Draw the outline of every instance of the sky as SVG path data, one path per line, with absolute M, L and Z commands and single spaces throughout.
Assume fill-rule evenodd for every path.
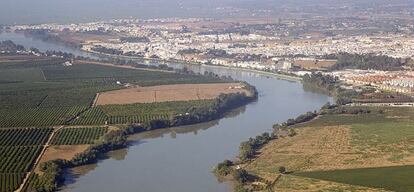
M 173 17 L 184 17 L 197 16 L 201 17 L 210 16 L 212 10 L 217 7 L 233 0 L 147 0 L 0 0 L 0 24 L 14 24 L 56 22 L 71 22 L 97 20 L 116 18 L 125 18 L 129 17 L 148 18 Z
M 315 6 L 331 4 L 340 6 L 352 3 L 364 3 L 376 6 L 389 2 L 393 3 L 401 1 L 414 2 L 414 0 L 0 0 L 0 24 L 27 24 L 50 23 L 61 23 L 82 22 L 120 18 L 129 18 L 129 17 L 146 19 L 151 18 L 180 17 L 222 17 L 223 13 L 219 11 L 218 7 L 232 7 L 241 8 L 249 10 L 258 9 L 273 9 L 284 6 L 303 6 L 310 5 Z

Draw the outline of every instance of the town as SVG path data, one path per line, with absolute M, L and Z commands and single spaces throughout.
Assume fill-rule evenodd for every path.
M 316 33 L 309 30 L 292 36 L 292 32 L 299 26 L 304 24 L 289 20 L 283 21 L 242 20 L 238 21 L 191 18 L 187 19 L 173 18 L 166 19 L 150 19 L 146 20 L 134 19 L 126 19 L 74 24 L 57 24 L 19 25 L 8 27 L 9 31 L 19 32 L 32 37 L 59 42 L 78 47 L 88 52 L 163 61 L 177 61 L 189 63 L 221 66 L 287 74 L 297 76 L 301 76 L 317 71 L 338 77 L 346 82 L 357 86 L 361 84 L 372 85 L 380 89 L 408 93 L 413 93 L 414 79 L 411 70 L 414 54 L 414 30 L 412 24 L 400 25 L 401 30 L 397 32 L 389 32 L 379 31 L 375 33 L 346 35 L 341 33 L 334 35 L 327 32 L 337 30 L 338 26 L 332 26 L 323 33 Z M 330 70 L 338 61 L 337 55 L 343 53 L 365 55 L 378 55 L 402 60 L 403 67 L 391 71 L 371 69 L 364 69 Z M 346 26 L 355 25 L 354 21 L 349 21 Z

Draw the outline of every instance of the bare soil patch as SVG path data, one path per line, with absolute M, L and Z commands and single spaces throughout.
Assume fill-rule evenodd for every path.
M 336 61 L 334 60 L 296 60 L 295 62 L 294 60 L 294 65 L 302 68 L 311 70 L 312 69 L 316 69 L 327 68 L 331 67 L 336 64 Z
M 243 88 L 243 85 L 239 83 L 217 83 L 215 84 L 185 84 L 167 85 L 144 87 L 137 87 L 100 93 L 96 101 L 96 105 L 122 104 L 145 103 L 176 101 L 203 100 L 204 99 L 213 99 L 217 97 L 221 94 L 237 93 L 237 92 L 249 94 L 247 90 Z
M 75 155 L 84 151 L 90 146 L 88 145 L 58 145 L 56 146 L 49 146 L 46 150 L 39 163 L 40 164 L 44 162 L 57 159 L 70 160 L 75 157 Z M 39 174 L 39 167 L 36 167 L 35 172 Z

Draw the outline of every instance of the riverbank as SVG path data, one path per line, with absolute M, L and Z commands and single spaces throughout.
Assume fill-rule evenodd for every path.
M 28 178 L 32 178 L 32 180 L 24 183 L 20 188 L 27 190 L 37 190 L 41 189 L 55 191 L 63 182 L 64 169 L 72 168 L 87 164 L 96 163 L 107 152 L 123 148 L 128 147 L 128 143 L 127 136 L 129 135 L 157 129 L 162 129 L 211 121 L 221 118 L 230 111 L 247 104 L 257 99 L 258 94 L 255 88 L 245 83 L 245 88 L 250 94 L 240 93 L 233 93 L 221 95 L 212 102 L 212 104 L 196 110 L 184 115 L 179 115 L 170 120 L 157 119 L 144 124 L 130 125 L 125 125 L 115 129 L 113 129 L 103 136 L 103 139 L 87 148 L 85 151 L 75 155 L 73 159 L 69 160 L 55 159 L 40 164 L 41 170 L 40 174 L 33 176 L 34 173 L 28 174 Z M 36 185 L 33 184 L 35 181 Z
M 259 189 L 260 185 L 271 188 L 272 190 L 293 191 L 301 189 L 306 191 L 325 190 L 345 190 L 358 189 L 358 191 L 379 191 L 383 188 L 394 191 L 411 191 L 409 182 L 413 175 L 410 171 L 405 174 L 388 174 L 386 178 L 380 179 L 378 175 L 386 174 L 384 167 L 393 167 L 397 170 L 399 166 L 414 165 L 414 153 L 406 150 L 414 146 L 407 135 L 414 135 L 414 129 L 411 120 L 414 115 L 414 108 L 386 107 L 361 107 L 341 106 L 337 109 L 330 109 L 329 113 L 322 114 L 318 118 L 303 124 L 292 126 L 296 134 L 290 137 L 279 137 L 275 140 L 271 141 L 258 151 L 256 156 L 252 160 L 240 165 L 243 169 L 259 178 L 252 182 L 246 182 L 246 188 L 255 190 Z M 364 174 L 369 167 L 373 174 Z M 273 181 L 278 177 L 279 181 Z
M 295 81 L 302 81 L 302 78 L 295 75 L 291 74 L 280 73 L 263 71 L 255 69 L 250 69 L 238 67 L 233 67 L 220 65 L 206 64 L 199 63 L 173 59 L 174 60 L 167 60 L 156 58 L 149 58 L 139 57 L 120 55 L 115 55 L 103 53 L 98 52 L 90 50 L 82 50 L 89 53 L 90 53 L 111 57 L 115 57 L 127 59 L 135 59 L 145 61 L 154 62 L 171 63 L 175 63 L 187 65 L 194 65 L 203 66 L 201 65 L 212 67 L 221 68 L 232 69 L 236 69 L 242 71 L 252 72 L 268 76 L 279 78 L 284 80 Z
M 410 139 L 414 132 L 411 120 L 414 115 L 414 110 L 413 106 L 389 105 L 368 105 L 348 104 L 339 102 L 338 105 L 325 105 L 317 112 L 309 112 L 294 119 L 290 119 L 282 124 L 275 124 L 273 132 L 260 135 L 240 144 L 239 160 L 222 162 L 216 167 L 215 172 L 237 183 L 236 191 L 295 191 L 299 190 L 312 191 L 326 190 L 331 191 L 341 190 L 372 191 L 409 191 L 413 190 L 409 182 L 414 175 L 412 168 L 414 164 L 414 152 L 411 150 L 414 146 Z M 325 82 L 321 82 L 317 75 L 313 77 L 306 77 L 305 82 L 312 83 L 319 82 L 316 86 L 323 89 L 343 98 L 343 90 L 339 89 L 338 82 L 328 78 L 323 78 Z M 382 179 L 377 177 L 388 172 L 408 168 L 408 172 L 389 174 Z M 367 94 L 371 96 L 370 91 L 366 92 L 363 91 L 351 98 L 362 98 Z

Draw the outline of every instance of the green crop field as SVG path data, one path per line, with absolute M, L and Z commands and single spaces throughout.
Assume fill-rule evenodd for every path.
M 52 139 L 51 145 L 67 145 L 92 144 L 108 132 L 108 128 L 101 128 L 97 127 L 106 123 L 119 124 L 147 122 L 156 119 L 167 119 L 174 115 L 184 113 L 190 108 L 208 105 L 210 101 L 173 102 L 152 104 L 120 105 L 92 107 L 96 93 L 126 88 L 117 82 L 127 83 L 142 86 L 191 83 L 214 83 L 226 81 L 214 77 L 168 72 L 129 69 L 98 65 L 86 64 L 75 64 L 71 66 L 63 66 L 65 60 L 58 58 L 47 58 L 43 57 L 38 59 L 7 61 L 0 63 L 0 192 L 13 191 L 18 188 L 26 174 L 33 169 L 33 165 L 36 159 L 40 154 L 47 140 L 53 131 L 53 128 L 33 128 L 37 127 L 51 127 L 65 125 L 96 125 L 96 128 L 64 128 L 57 132 Z M 37 174 L 32 173 L 28 183 L 23 191 L 36 190 L 38 186 L 44 187 L 45 180 L 39 180 Z
M 41 57 L 43 58 L 37 59 L 22 60 L 6 61 L 1 61 L 0 64 L 0 68 L 1 70 L 8 69 L 19 69 L 36 67 L 42 67 L 54 65 L 58 65 L 64 62 L 64 60 L 59 58 L 45 58 Z
M 224 81 L 219 79 L 204 76 L 190 75 L 185 75 L 173 73 L 158 72 L 154 71 L 151 72 L 143 70 L 136 70 L 121 68 L 117 68 L 108 66 L 94 65 L 80 64 L 78 65 L 74 65 L 70 67 L 56 66 L 50 66 L 43 69 L 46 79 L 53 80 L 64 80 L 79 79 L 87 81 L 110 81 L 108 82 L 115 81 L 127 82 L 140 85 L 140 86 L 161 85 L 169 84 L 190 83 L 199 83 L 220 82 Z
M 53 145 L 71 145 L 88 144 L 92 144 L 104 135 L 108 130 L 107 128 L 99 127 L 95 128 L 65 128 L 58 131 L 54 137 L 51 143 Z
M 172 118 L 173 116 L 186 113 L 192 108 L 198 108 L 202 107 L 207 106 L 211 104 L 212 100 L 200 100 L 198 101 L 178 101 L 172 102 L 150 103 L 135 104 L 119 105 L 107 105 L 94 107 L 88 110 L 83 113 L 76 119 L 71 122 L 72 125 L 102 125 L 106 123 L 109 124 L 118 124 L 139 123 L 143 123 L 148 122 L 152 120 L 167 120 Z
M 28 172 L 31 168 L 31 167 L 34 162 L 34 161 L 40 153 L 42 148 L 42 146 L 26 146 L 22 147 L 0 147 L 0 173 L 21 173 Z
M 118 124 L 137 123 L 142 123 L 149 122 L 153 120 L 166 120 L 170 119 L 171 116 L 167 114 L 144 114 L 142 115 L 121 116 L 113 116 L 109 117 L 108 123 L 111 124 Z
M 29 128 L 25 129 L 8 129 L 0 130 L 0 147 L 21 146 L 26 146 L 41 145 L 45 144 L 49 135 L 51 134 L 52 130 L 51 128 Z
M 223 82 L 223 80 L 206 76 L 188 75 L 173 73 L 129 69 L 98 65 L 80 64 L 76 64 L 72 66 L 62 66 L 63 60 L 59 59 L 44 59 L 30 62 L 24 61 L 8 62 L 0 64 L 0 107 L 0 127 L 27 127 L 60 125 L 64 124 L 84 111 L 83 116 L 72 121 L 74 125 L 87 125 L 104 124 L 108 121 L 120 123 L 143 121 L 160 117 L 166 118 L 168 113 L 162 112 L 156 116 L 151 112 L 144 114 L 140 112 L 126 115 L 122 114 L 115 115 L 111 113 L 120 113 L 113 110 L 108 110 L 106 106 L 101 112 L 97 109 L 86 110 L 92 105 L 94 98 L 98 92 L 120 89 L 124 87 L 117 84 L 117 81 L 145 86 L 152 85 L 184 83 L 194 83 Z M 130 110 L 131 107 L 125 106 L 115 110 Z
M 23 129 L 1 129 L 0 132 L 0 191 L 13 191 L 18 188 L 23 178 L 25 173 L 31 170 L 34 162 L 40 153 L 43 147 L 52 131 L 52 128 L 27 128 Z
M 182 114 L 187 112 L 191 108 L 197 108 L 207 106 L 212 103 L 212 100 L 197 100 L 193 101 L 176 101 L 172 102 L 150 103 L 137 104 L 119 105 L 108 105 L 98 106 L 109 116 L 125 116 L 144 115 L 148 114 L 153 115 L 163 114 L 172 115 Z
M 18 109 L 0 110 L 0 127 L 37 127 L 44 126 L 61 125 L 66 123 L 67 121 L 75 116 L 79 113 L 86 109 L 86 107 L 74 107 L 70 108 L 40 108 Z
M 24 174 L 20 173 L 0 173 L 0 192 L 10 192 L 14 191 L 19 188 L 20 185 L 24 177 Z
M 377 188 L 383 188 L 388 190 L 404 192 L 414 191 L 414 184 L 413 180 L 414 172 L 414 166 L 398 166 L 396 167 L 367 168 L 361 169 L 335 170 L 333 171 L 321 171 L 309 172 L 295 173 L 294 175 L 324 180 L 354 185 L 370 187 Z
M 16 82 L 20 82 L 43 81 L 45 80 L 43 74 L 42 70 L 39 68 L 25 68 L 21 69 L 4 69 L 0 70 L 0 83 L 3 82 L 7 82 L 11 83 Z
M 97 107 L 93 107 L 81 114 L 78 118 L 73 120 L 71 123 L 71 124 L 76 125 L 101 125 L 105 124 L 108 120 L 108 116 L 99 108 Z

